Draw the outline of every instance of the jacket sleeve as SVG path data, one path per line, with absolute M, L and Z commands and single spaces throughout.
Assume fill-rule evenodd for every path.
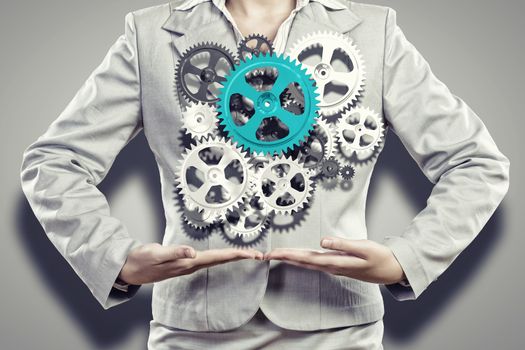
M 141 112 L 140 87 L 136 35 L 132 12 L 125 16 L 125 31 L 110 48 L 100 65 L 96 67 L 60 115 L 50 125 L 46 131 L 24 150 L 20 172 L 21 186 L 35 215 L 52 243 L 86 285 L 103 308 L 107 309 L 128 300 L 136 293 L 140 286 L 133 286 L 128 293 L 123 293 L 112 287 L 131 249 L 140 246 L 142 242 L 130 236 L 123 223 L 111 215 L 106 197 L 96 187 L 104 178 L 121 149 L 143 129 Z
M 385 237 L 383 243 L 390 248 L 405 272 L 409 284 L 397 284 L 386 285 L 387 290 L 398 300 L 415 299 L 448 268 L 455 259 L 473 240 L 490 218 L 508 191 L 510 161 L 498 148 L 483 122 L 464 101 L 450 92 L 446 85 L 436 78 L 428 64 L 419 52 L 406 38 L 396 22 L 396 11 L 388 9 L 386 24 L 383 93 L 383 112 L 388 125 L 399 138 L 421 170 L 434 186 L 424 209 L 415 217 L 402 234 Z

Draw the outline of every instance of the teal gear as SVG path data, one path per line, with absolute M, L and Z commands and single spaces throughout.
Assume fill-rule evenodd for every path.
M 263 53 L 246 59 L 233 67 L 219 89 L 217 108 L 220 124 L 224 126 L 224 130 L 232 140 L 247 151 L 273 155 L 291 150 L 307 137 L 315 125 L 318 109 L 319 95 L 316 91 L 315 80 L 306 72 L 306 68 L 302 68 L 299 62 L 281 54 L 269 54 Z M 245 77 L 247 73 L 255 69 L 265 67 L 273 67 L 279 72 L 271 90 L 259 91 L 247 82 Z M 284 89 L 291 83 L 297 83 L 304 95 L 304 109 L 302 114 L 295 114 L 283 108 L 280 100 L 280 96 Z M 231 113 L 230 100 L 234 94 L 239 94 L 252 100 L 254 104 L 254 113 L 244 125 L 237 125 Z M 259 140 L 256 133 L 265 118 L 275 117 L 288 127 L 288 134 L 283 138 L 276 140 Z

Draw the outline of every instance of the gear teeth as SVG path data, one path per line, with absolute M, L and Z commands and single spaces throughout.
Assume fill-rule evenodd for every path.
M 184 78 L 188 73 L 184 72 L 184 63 L 188 62 L 194 57 L 202 52 L 215 52 L 227 61 L 230 68 L 234 66 L 236 59 L 232 52 L 224 46 L 208 41 L 193 44 L 184 51 L 178 61 L 175 68 L 175 83 L 178 91 L 182 94 L 184 99 L 188 102 L 201 102 L 213 104 L 218 101 L 216 97 L 209 99 L 207 95 L 201 96 L 197 93 L 192 92 L 188 87 Z M 205 84 L 212 85 L 206 82 L 201 82 L 201 84 Z
M 341 33 L 327 30 L 319 30 L 305 35 L 292 46 L 288 52 L 291 57 L 298 58 L 300 53 L 312 47 L 322 47 L 324 42 L 331 41 L 337 42 L 339 49 L 345 53 L 350 59 L 358 71 L 356 82 L 348 82 L 348 92 L 344 94 L 338 99 L 334 101 L 324 101 L 324 96 L 321 97 L 320 106 L 320 113 L 325 116 L 331 116 L 343 111 L 348 106 L 353 105 L 357 102 L 359 97 L 364 91 L 366 68 L 359 50 L 356 46 L 351 38 Z
M 345 152 L 352 153 L 354 152 L 359 153 L 367 151 L 372 151 L 379 147 L 384 136 L 384 123 L 381 117 L 374 111 L 368 107 L 354 107 L 344 112 L 337 123 L 337 138 L 340 146 Z M 353 132 L 358 137 L 360 137 L 361 128 L 366 128 L 369 132 L 369 134 L 373 134 L 374 140 L 365 146 L 360 146 L 360 143 L 354 140 L 351 143 L 346 140 L 343 133 L 348 130 Z M 359 122 L 356 124 L 348 124 L 346 121 L 349 116 L 357 113 L 359 117 Z M 377 128 L 372 130 L 365 125 L 366 118 L 372 118 Z
M 346 165 L 341 168 L 340 174 L 343 179 L 344 180 L 349 181 L 354 178 L 355 174 L 355 169 L 350 165 Z
M 245 199 L 243 203 L 237 208 L 230 210 L 230 212 L 235 213 L 239 216 L 239 220 L 235 224 L 228 220 L 228 213 L 226 214 L 224 219 L 225 229 L 226 230 L 235 235 L 242 237 L 253 237 L 262 233 L 262 231 L 266 229 L 269 222 L 268 218 L 269 214 L 267 206 L 257 197 L 253 197 L 250 199 Z M 254 215 L 257 216 L 259 220 L 258 224 L 252 227 L 246 227 L 245 224 L 246 223 L 245 219 Z M 251 201 L 257 201 L 257 207 L 253 206 Z
M 212 216 L 217 216 L 221 215 L 231 208 L 235 207 L 242 202 L 253 185 L 253 177 L 252 170 L 248 167 L 247 154 L 241 150 L 229 140 L 222 137 L 217 137 L 208 135 L 184 152 L 177 168 L 177 187 L 182 195 L 186 207 L 191 210 L 198 209 L 203 211 Z M 236 191 L 240 193 L 239 197 L 230 199 L 224 203 L 208 203 L 204 197 L 197 198 L 196 191 L 188 191 L 189 185 L 186 179 L 186 175 L 185 170 L 192 166 L 197 168 L 202 167 L 204 162 L 200 156 L 199 151 L 214 147 L 223 148 L 223 157 L 228 151 L 233 159 L 227 164 L 221 165 L 224 167 L 229 166 L 233 160 L 239 161 L 243 173 L 244 181 L 237 186 L 242 187 L 242 191 Z M 225 186 L 220 181 L 217 185 Z M 205 180 L 212 181 L 210 178 Z M 197 161 L 195 157 L 200 159 Z M 207 193 L 202 194 L 207 196 Z
M 276 142 L 270 144 L 242 134 L 232 120 L 228 105 L 224 104 L 217 105 L 219 122 L 224 128 L 225 132 L 248 152 L 262 152 L 269 155 L 279 154 L 288 150 L 293 150 L 309 131 L 313 129 L 314 119 L 317 115 L 319 108 L 317 98 L 319 96 L 311 91 L 305 91 L 305 95 L 313 97 L 310 109 L 304 112 L 305 118 L 311 121 L 303 125 L 302 129 L 296 131 L 293 137 L 288 140 L 288 143 L 283 144 Z M 282 53 L 278 53 L 264 52 L 262 55 L 249 57 L 234 68 L 238 73 L 228 75 L 218 96 L 219 101 L 227 101 L 229 96 L 230 85 L 234 84 L 237 79 L 243 79 L 242 74 L 245 70 L 249 72 L 260 67 L 266 67 L 275 63 L 280 62 L 285 63 L 293 68 L 297 65 L 291 65 L 292 59 Z M 294 71 L 302 77 L 304 83 L 311 80 L 313 91 L 314 80 L 307 76 L 304 69 L 298 69 Z M 308 90 L 308 84 L 304 84 Z
M 302 164 L 288 155 L 281 154 L 281 155 L 273 159 L 267 164 L 261 170 L 258 174 L 259 175 L 257 192 L 262 201 L 264 201 L 273 212 L 277 214 L 290 215 L 303 209 L 305 205 L 309 202 L 312 196 L 314 188 L 312 179 L 312 175 L 308 170 L 304 168 Z M 305 182 L 305 187 L 301 198 L 293 198 L 297 200 L 291 204 L 283 206 L 276 203 L 269 202 L 269 198 L 264 195 L 263 187 L 263 183 L 272 171 L 273 168 L 279 165 L 289 165 L 289 171 L 293 171 L 295 173 L 301 173 Z M 281 197 L 287 193 L 286 189 L 282 190 L 275 188 L 276 191 L 282 191 Z
M 191 102 L 185 109 L 182 114 L 183 120 L 183 126 L 192 137 L 196 140 L 198 140 L 207 135 L 217 135 L 217 113 L 216 108 L 207 104 L 201 102 L 195 103 Z M 195 119 L 196 117 L 201 119 Z

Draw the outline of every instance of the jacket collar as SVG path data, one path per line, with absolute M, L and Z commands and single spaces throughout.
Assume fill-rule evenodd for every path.
M 177 35 L 173 37 L 173 41 L 180 55 L 193 44 L 198 42 L 215 41 L 220 38 L 221 43 L 233 52 L 236 52 L 237 43 L 230 23 L 216 5 L 218 0 L 175 0 L 170 3 L 171 14 L 163 24 L 162 28 Z M 356 27 L 363 20 L 347 6 L 336 0 L 310 0 L 308 4 L 297 12 L 291 27 L 286 49 L 298 39 L 307 33 L 327 29 L 342 33 L 347 33 Z

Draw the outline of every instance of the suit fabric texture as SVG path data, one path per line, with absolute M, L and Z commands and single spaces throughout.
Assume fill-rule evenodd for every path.
M 185 50 L 199 42 L 217 42 L 235 52 L 238 43 L 230 24 L 211 1 L 202 1 L 185 10 L 176 9 L 183 1 L 172 2 L 131 12 L 125 16 L 125 30 L 64 110 L 42 135 L 25 150 L 21 167 L 21 184 L 31 206 L 49 238 L 104 308 L 110 308 L 130 300 L 141 286 L 132 286 L 126 294 L 112 288 L 130 250 L 142 244 L 117 218 L 111 216 L 107 200 L 97 187 L 104 178 L 121 149 L 142 130 L 158 164 L 166 223 L 162 245 L 185 244 L 200 250 L 232 246 L 217 233 L 198 240 L 187 234 L 174 192 L 173 174 L 184 150 L 177 135 L 182 127 L 181 114 L 187 102 L 177 96 L 174 86 L 175 65 Z M 350 37 L 361 52 L 366 65 L 366 84 L 359 103 L 378 112 L 386 125 L 385 136 L 394 131 L 434 187 L 425 207 L 401 233 L 392 232 L 382 243 L 391 248 L 406 274 L 409 286 L 399 284 L 387 285 L 387 290 L 398 300 L 416 299 L 454 260 L 482 229 L 509 189 L 509 160 L 498 148 L 481 119 L 463 100 L 456 96 L 434 75 L 425 59 L 408 40 L 396 22 L 396 12 L 388 7 L 341 0 L 331 0 L 341 6 L 337 8 L 312 0 L 295 15 L 286 44 L 286 50 L 306 33 L 327 29 Z M 306 269 L 274 261 L 237 261 L 154 283 L 152 305 L 153 319 L 165 325 L 187 330 L 216 332 L 234 329 L 246 323 L 260 308 L 275 325 L 292 330 L 314 330 L 363 324 L 381 319 L 385 311 L 378 284 Z M 318 187 L 300 224 L 287 232 L 277 232 L 272 227 L 254 248 L 263 251 L 278 247 L 319 249 L 320 237 L 330 234 L 350 239 L 367 239 L 365 208 L 368 188 L 377 157 L 359 166 L 350 188 L 330 190 Z
M 311 349 L 334 350 L 383 350 L 382 342 L 384 327 L 382 319 L 373 322 L 357 325 L 310 331 L 301 331 L 285 329 L 274 324 L 265 316 L 260 308 L 251 320 L 247 323 L 233 330 L 221 332 L 197 332 L 174 328 L 162 324 L 154 320 L 150 320 L 150 330 L 147 344 L 148 350 L 156 350 L 201 349 L 212 348 L 216 350 L 245 349 L 243 350 L 254 349 L 276 350 L 287 349 L 296 350 Z

